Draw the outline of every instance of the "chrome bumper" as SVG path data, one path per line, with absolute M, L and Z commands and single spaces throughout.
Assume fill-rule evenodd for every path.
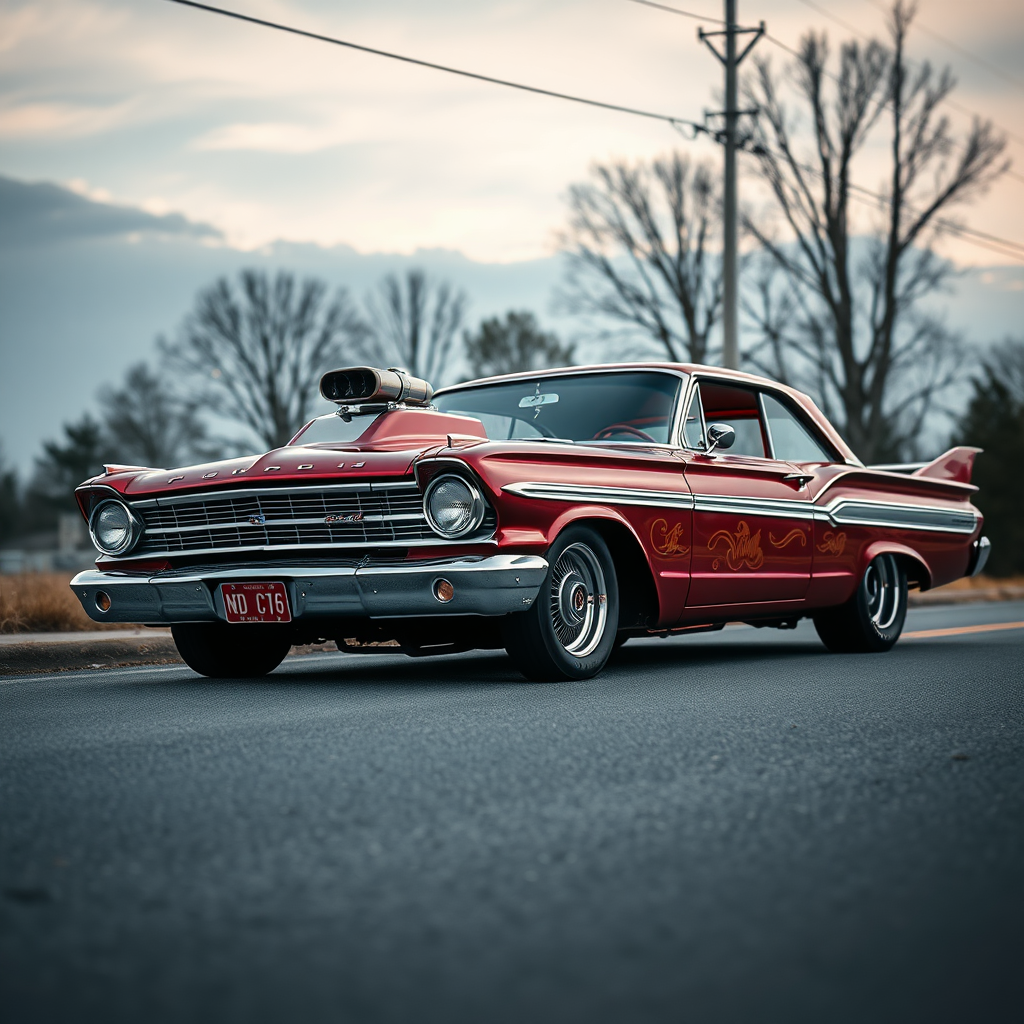
M 991 552 L 991 544 L 987 537 L 982 536 L 976 540 L 972 546 L 968 567 L 967 576 L 972 577 L 978 575 L 984 570 Z
M 494 556 L 359 567 L 230 567 L 200 568 L 146 575 L 90 570 L 79 573 L 70 584 L 87 614 L 96 621 L 156 624 L 226 620 L 219 583 L 252 580 L 284 582 L 288 592 L 293 620 L 347 617 L 389 618 L 446 615 L 498 616 L 528 608 L 537 597 L 549 564 L 539 556 Z M 434 594 L 434 584 L 442 578 L 453 585 L 453 598 L 444 604 Z M 100 593 L 110 600 L 107 612 L 100 608 Z

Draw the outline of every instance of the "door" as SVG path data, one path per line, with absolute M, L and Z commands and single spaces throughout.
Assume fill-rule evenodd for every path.
M 685 475 L 694 499 L 690 590 L 686 601 L 687 609 L 801 602 L 805 597 L 810 583 L 813 547 L 813 510 L 806 485 L 807 472 L 787 461 L 774 458 L 769 428 L 759 390 L 718 379 L 698 380 L 685 425 L 685 439 L 689 447 Z M 706 428 L 713 422 L 732 426 L 736 439 L 733 447 L 706 452 Z

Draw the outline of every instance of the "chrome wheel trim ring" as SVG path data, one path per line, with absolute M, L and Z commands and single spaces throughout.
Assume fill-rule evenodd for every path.
M 868 566 L 865 576 L 865 584 L 869 617 L 877 630 L 882 631 L 888 630 L 896 619 L 901 603 L 901 595 L 898 583 L 898 569 L 894 555 L 881 555 Z
M 605 575 L 596 554 L 585 544 L 577 542 L 566 547 L 557 558 L 552 569 L 550 597 L 550 616 L 555 637 L 566 652 L 575 657 L 586 657 L 596 649 L 605 635 L 608 611 Z

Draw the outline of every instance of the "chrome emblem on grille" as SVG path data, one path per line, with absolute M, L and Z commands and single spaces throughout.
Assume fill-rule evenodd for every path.
M 266 516 L 262 514 L 255 514 L 248 517 L 249 524 L 261 526 L 266 524 Z
M 364 519 L 364 515 L 361 511 L 355 513 L 340 515 L 329 515 L 325 517 L 324 522 L 328 524 L 341 522 L 346 523 L 360 522 Z

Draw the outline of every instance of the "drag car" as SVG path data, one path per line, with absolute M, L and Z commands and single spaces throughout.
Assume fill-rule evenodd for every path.
M 217 677 L 262 675 L 276 668 L 292 645 L 331 640 L 344 652 L 425 655 L 503 647 L 523 675 L 536 680 L 586 679 L 601 671 L 614 648 L 629 639 L 719 629 L 730 621 L 785 629 L 810 616 L 825 647 L 836 652 L 882 652 L 894 646 L 904 625 L 909 587 L 925 590 L 982 570 L 989 551 L 970 480 L 976 449 L 956 448 L 917 468 L 864 466 L 807 396 L 763 377 L 701 365 L 636 363 L 564 368 L 473 381 L 439 390 L 398 370 L 348 367 L 323 374 L 320 392 L 336 409 L 311 421 L 283 448 L 253 456 L 171 470 L 111 465 L 76 489 L 77 500 L 99 553 L 95 570 L 81 572 L 70 586 L 95 621 L 170 626 L 180 655 L 197 673 Z

